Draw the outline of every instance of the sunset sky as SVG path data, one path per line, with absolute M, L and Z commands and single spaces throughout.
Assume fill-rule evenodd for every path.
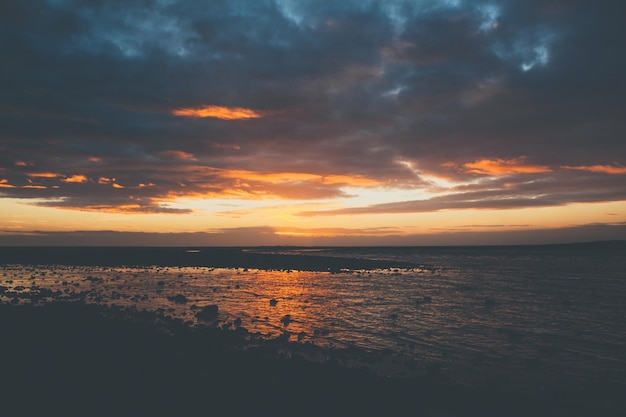
M 341 0 L 216 0 L 212 1 L 154 0 L 5 0 L 0 3 L 0 42 L 3 53 L 0 78 L 0 244 L 213 245 L 408 245 L 540 243 L 626 239 L 626 71 L 622 1 L 526 0 Z

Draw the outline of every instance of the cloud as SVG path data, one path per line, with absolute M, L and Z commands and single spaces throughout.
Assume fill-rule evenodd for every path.
M 46 172 L 34 172 L 32 173 L 27 173 L 28 177 L 37 178 L 56 178 L 60 176 L 60 175 L 56 173 Z
M 617 165 L 594 165 L 592 166 L 564 166 L 561 168 L 567 169 L 585 171 L 601 173 L 611 174 L 615 175 L 626 174 L 626 167 Z
M 167 151 L 163 151 L 159 152 L 159 155 L 167 159 L 172 159 L 182 161 L 193 161 L 197 160 L 193 154 L 187 152 L 176 150 L 165 150 Z
M 509 231 L 473 232 L 454 230 L 436 234 L 414 234 L 398 236 L 393 229 L 386 233 L 372 233 L 367 230 L 344 230 L 338 235 L 330 234 L 304 237 L 296 235 L 281 234 L 274 228 L 262 226 L 258 227 L 223 229 L 191 233 L 154 233 L 99 231 L 48 232 L 42 231 L 18 232 L 10 230 L 0 230 L 0 246 L 28 245 L 43 246 L 49 245 L 72 246 L 100 246 L 117 245 L 121 242 L 128 246 L 245 246 L 302 244 L 303 240 L 314 246 L 382 246 L 386 245 L 425 246 L 454 245 L 497 245 L 577 242 L 588 241 L 588 236 L 595 236 L 600 240 L 622 240 L 626 231 L 626 224 L 616 224 L 594 223 L 573 227 L 568 227 L 556 230 L 526 229 Z
M 111 198 L 104 199 L 72 197 L 74 198 L 63 198 L 56 200 L 36 201 L 34 205 L 42 207 L 49 207 L 61 209 L 80 210 L 80 211 L 122 214 L 152 214 L 156 213 L 175 214 L 188 214 L 192 212 L 190 209 L 174 208 L 164 204 L 147 199 L 136 198 L 128 200 Z
M 553 171 L 549 167 L 545 166 L 533 165 L 525 164 L 525 158 L 523 157 L 508 160 L 498 159 L 491 160 L 485 159 L 463 164 L 463 166 L 468 172 L 483 175 L 505 175 L 525 173 L 544 173 Z
M 9 184 L 7 179 L 0 179 L 0 188 L 15 188 L 15 186 L 10 184 Z
M 441 193 L 428 199 L 411 198 L 386 205 L 346 208 L 344 212 L 369 213 L 476 208 L 524 207 L 586 201 L 616 201 L 623 198 L 624 188 L 618 180 L 626 163 L 626 125 L 623 120 L 625 54 L 621 54 L 622 2 L 610 0 L 595 4 L 549 0 L 525 1 L 411 1 L 407 0 L 322 2 L 285 0 L 209 2 L 127 0 L 122 8 L 114 1 L 6 0 L 0 6 L 4 63 L 0 68 L 3 90 L 0 100 L 0 195 L 67 209 L 187 212 L 167 208 L 175 198 L 219 198 L 341 199 L 346 207 L 357 189 L 400 189 L 406 194 Z
M 197 108 L 181 108 L 172 110 L 172 115 L 199 118 L 214 118 L 226 120 L 233 120 L 257 118 L 263 117 L 260 113 L 251 109 L 239 107 L 229 107 L 205 105 Z
M 491 178 L 440 189 L 440 195 L 428 198 L 326 210 L 312 210 L 302 211 L 296 214 L 304 217 L 339 215 L 360 215 L 394 213 L 414 213 L 433 212 L 446 210 L 487 209 L 501 210 L 540 207 L 556 207 L 574 203 L 626 201 L 626 185 L 619 176 L 609 182 L 602 174 L 585 172 L 578 175 L 572 175 L 567 171 L 552 172 L 547 175 L 543 173 L 523 172 L 501 177 L 499 171 Z
M 76 174 L 69 177 L 61 179 L 62 182 L 69 183 L 84 183 L 88 181 L 87 177 L 84 175 Z

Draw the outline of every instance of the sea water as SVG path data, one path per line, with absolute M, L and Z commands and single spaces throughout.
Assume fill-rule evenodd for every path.
M 465 383 L 511 380 L 511 384 L 588 383 L 593 380 L 626 383 L 626 256 L 611 246 L 559 246 L 423 248 L 251 248 L 246 250 L 284 255 L 301 255 L 382 260 L 420 266 L 408 268 L 312 271 L 172 266 L 131 267 L 3 265 L 0 274 L 1 296 L 5 302 L 47 302 L 56 299 L 80 299 L 88 302 L 157 312 L 182 320 L 190 326 L 240 327 L 268 339 L 279 337 L 294 343 L 308 343 L 327 348 L 353 348 L 389 357 L 383 373 L 407 374 L 425 364 L 433 364 L 446 375 Z M 195 316 L 203 307 L 214 304 L 219 307 L 219 316 L 208 324 Z M 195 253 L 212 249 L 198 248 Z

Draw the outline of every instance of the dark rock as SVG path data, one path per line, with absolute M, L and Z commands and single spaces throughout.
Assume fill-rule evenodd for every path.
M 181 294 L 178 294 L 174 296 L 168 296 L 167 298 L 168 300 L 177 304 L 185 304 L 189 301 L 188 300 L 185 296 Z
M 270 299 L 269 303 L 271 307 L 272 306 L 276 306 L 278 302 L 276 299 Z
M 325 336 L 329 335 L 330 331 L 329 330 L 324 328 L 319 328 L 321 329 L 315 329 L 314 331 L 314 335 L 317 336 Z
M 215 319 L 218 315 L 218 306 L 214 304 L 213 304 L 203 307 L 196 315 L 196 317 L 200 320 L 206 320 L 206 321 Z
M 87 281 L 94 282 L 102 282 L 103 280 L 103 279 L 98 277 L 94 277 L 90 275 L 89 275 L 85 278 Z
M 284 316 L 280 320 L 282 324 L 283 322 L 283 326 L 287 327 L 290 323 L 292 320 L 291 321 L 291 316 L 288 314 Z

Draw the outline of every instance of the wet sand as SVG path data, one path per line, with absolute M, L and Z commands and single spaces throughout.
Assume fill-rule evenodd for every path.
M 215 328 L 191 329 L 180 322 L 150 313 L 87 305 L 77 301 L 52 303 L 41 306 L 0 304 L 0 324 L 2 331 L 2 415 L 95 416 L 299 415 L 324 416 L 390 415 L 459 416 L 563 416 L 620 415 L 619 387 L 607 387 L 599 383 L 582 388 L 577 392 L 564 392 L 556 388 L 539 396 L 501 391 L 497 386 L 470 387 L 457 385 L 443 378 L 435 369 L 427 370 L 418 378 L 383 378 L 363 369 L 345 367 L 341 363 L 341 353 L 325 351 L 313 346 L 291 344 L 285 341 L 255 341 L 243 330 Z

